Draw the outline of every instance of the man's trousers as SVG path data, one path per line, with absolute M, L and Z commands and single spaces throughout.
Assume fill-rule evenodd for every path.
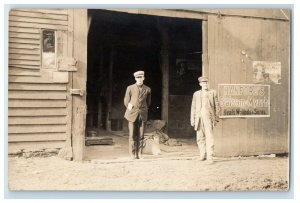
M 200 126 L 197 131 L 197 142 L 200 153 L 200 159 L 204 159 L 211 160 L 213 156 L 214 148 L 213 126 L 213 124 L 210 119 L 205 119 L 205 118 L 200 120 Z
M 142 158 L 142 151 L 144 136 L 144 128 L 145 124 L 142 120 L 140 115 L 139 114 L 135 122 L 128 122 L 129 134 L 129 153 L 131 157 L 131 158 L 136 159 Z

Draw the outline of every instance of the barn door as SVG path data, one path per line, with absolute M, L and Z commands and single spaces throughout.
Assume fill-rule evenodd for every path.
M 220 125 L 216 129 L 216 154 L 226 156 L 284 152 L 288 151 L 288 131 L 289 99 L 289 72 L 290 74 L 289 49 L 290 23 L 288 19 L 284 20 L 279 20 L 256 17 L 232 17 L 220 15 L 208 16 L 208 52 L 209 68 L 210 86 L 216 90 L 219 84 L 257 84 L 254 78 L 254 70 L 253 65 L 255 61 L 272 62 L 281 62 L 280 82 L 275 82 L 265 81 L 258 84 L 270 85 L 271 110 L 270 111 L 271 116 L 267 118 L 231 118 L 221 119 Z M 274 13 L 278 11 L 274 10 Z

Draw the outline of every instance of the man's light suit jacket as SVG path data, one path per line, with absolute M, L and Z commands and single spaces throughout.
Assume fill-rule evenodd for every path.
M 202 95 L 202 90 L 198 90 L 200 91 L 196 91 L 193 95 L 193 98 L 191 108 L 191 116 L 190 120 L 191 122 L 191 126 L 193 126 L 195 130 L 198 130 L 199 128 L 200 123 L 201 119 Z M 208 90 L 209 106 L 209 112 L 211 112 L 211 120 L 213 125 L 217 122 L 219 121 L 219 104 L 217 94 L 215 90 Z

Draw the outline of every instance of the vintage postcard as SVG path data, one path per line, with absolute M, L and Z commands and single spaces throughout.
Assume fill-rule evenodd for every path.
M 9 11 L 8 22 L 8 186 L 10 191 L 186 191 L 290 191 L 290 134 L 291 10 L 286 8 L 254 9 L 201 9 L 156 9 L 142 8 L 138 9 L 36 8 L 14 8 Z

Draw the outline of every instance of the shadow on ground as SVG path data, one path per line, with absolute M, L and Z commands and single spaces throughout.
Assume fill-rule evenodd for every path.
M 93 160 L 124 160 L 129 159 L 128 140 L 128 135 L 121 133 L 113 133 L 105 131 L 102 131 L 97 134 L 101 137 L 109 137 L 113 138 L 114 144 L 112 145 L 94 145 L 85 147 L 85 154 L 84 158 L 86 161 Z M 173 158 L 184 157 L 192 157 L 198 155 L 198 149 L 195 140 L 191 138 L 187 139 L 176 139 L 182 146 L 171 146 L 160 144 L 160 148 L 161 152 L 159 155 L 144 154 L 144 158 L 147 159 Z

